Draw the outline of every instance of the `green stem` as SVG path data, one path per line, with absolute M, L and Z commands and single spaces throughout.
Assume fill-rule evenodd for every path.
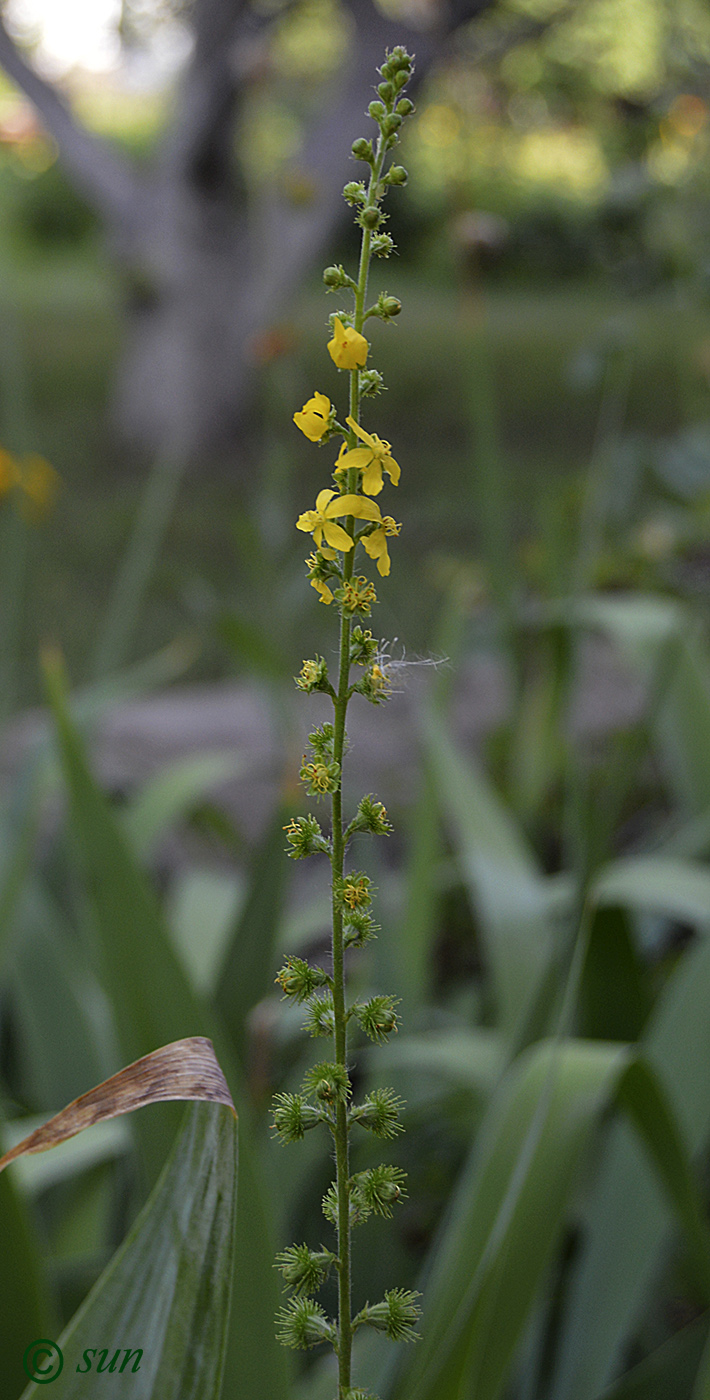
M 339 673 L 338 689 L 334 702 L 334 759 L 341 767 L 341 783 L 332 797 L 332 899 L 333 921 L 332 947 L 333 963 L 333 994 L 335 1033 L 335 1061 L 347 1069 L 347 1012 L 345 994 L 343 915 L 339 889 L 343 877 L 345 847 L 342 805 L 342 768 L 349 692 L 351 619 L 343 612 L 341 616 Z M 349 1142 L 346 1104 L 338 1102 L 335 1127 L 336 1185 L 338 1204 L 339 1319 L 338 1335 L 339 1393 L 342 1398 L 351 1385 L 352 1319 L 351 1284 L 351 1241 L 349 1201 Z M 358 279 L 355 294 L 354 329 L 362 331 L 371 251 L 371 230 L 363 229 Z M 374 207 L 385 153 L 379 141 L 375 165 L 371 173 L 366 207 Z M 350 374 L 350 416 L 359 423 L 360 398 L 358 369 Z M 343 575 L 345 582 L 353 578 L 355 545 L 344 558 Z M 348 471 L 347 492 L 354 493 L 357 489 L 357 470 Z M 355 520 L 348 517 L 346 531 L 354 538 Z M 356 440 L 355 434 L 351 432 L 352 446 Z

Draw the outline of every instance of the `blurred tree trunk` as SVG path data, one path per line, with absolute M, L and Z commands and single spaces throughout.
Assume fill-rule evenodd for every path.
M 257 333 L 282 316 L 305 273 L 327 246 L 346 211 L 341 186 L 356 173 L 349 152 L 352 139 L 364 133 L 364 112 L 385 47 L 404 42 L 416 53 L 419 82 L 451 30 L 486 7 L 492 0 L 462 0 L 434 28 L 417 32 L 385 19 L 369 0 L 349 0 L 356 30 L 352 56 L 330 91 L 304 143 L 298 162 L 314 186 L 311 201 L 298 206 L 274 190 L 260 208 L 250 207 L 236 182 L 233 142 L 234 125 L 251 82 L 267 62 L 268 21 L 254 14 L 244 0 L 196 0 L 191 12 L 194 44 L 169 126 L 149 169 L 140 169 L 76 121 L 53 86 L 37 74 L 20 53 L 0 18 L 0 64 L 35 106 L 44 125 L 56 140 L 65 168 L 102 217 L 112 249 L 127 275 L 130 294 L 128 340 L 118 383 L 118 419 L 125 434 L 148 446 L 194 451 L 234 439 L 247 406 L 253 371 L 252 344 Z

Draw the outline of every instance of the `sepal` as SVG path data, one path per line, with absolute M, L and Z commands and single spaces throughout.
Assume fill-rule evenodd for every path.
M 357 1003 L 352 1007 L 352 1012 L 365 1034 L 376 1043 L 384 1044 L 389 1035 L 398 1030 L 399 1020 L 395 1008 L 398 1003 L 397 999 L 385 994 L 379 994 L 362 1003 Z
M 416 1301 L 421 1295 L 417 1292 L 400 1289 L 387 1290 L 382 1302 L 374 1305 L 366 1304 L 353 1321 L 354 1329 L 365 1323 L 384 1333 L 394 1342 L 410 1342 L 420 1339 L 415 1327 L 422 1313 Z
M 276 1257 L 276 1266 L 281 1272 L 286 1286 L 291 1289 L 297 1297 L 312 1295 L 320 1289 L 326 1280 L 332 1266 L 336 1262 L 336 1256 L 322 1247 L 320 1252 L 311 1251 L 306 1244 L 290 1246 Z
M 287 1093 L 280 1093 L 274 1096 L 273 1105 L 274 1120 L 271 1126 L 282 1142 L 289 1143 L 303 1139 L 305 1132 L 328 1120 L 324 1113 L 309 1104 L 302 1095 Z
M 281 986 L 285 996 L 295 998 L 297 1002 L 302 1002 L 308 999 L 318 988 L 329 985 L 331 978 L 322 968 L 313 966 L 303 959 L 293 956 L 289 956 L 280 970 L 275 980 Z
M 404 1107 L 404 1101 L 399 1098 L 391 1088 L 379 1088 L 368 1095 L 362 1105 L 354 1105 L 349 1111 L 349 1121 L 358 1123 L 378 1137 L 385 1139 L 391 1139 L 405 1130 L 399 1120 L 399 1113 Z
M 307 1349 L 328 1341 L 334 1348 L 337 1343 L 337 1329 L 321 1307 L 311 1299 L 304 1297 L 290 1299 L 288 1304 L 277 1313 L 277 1338 L 283 1345 L 296 1349 Z

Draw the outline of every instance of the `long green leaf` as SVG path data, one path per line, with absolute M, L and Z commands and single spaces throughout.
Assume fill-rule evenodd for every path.
M 70 805 L 78 861 L 91 900 L 105 986 L 111 1000 L 124 1063 L 134 1060 L 162 1044 L 194 1034 L 211 1038 L 240 1116 L 240 1209 L 238 1213 L 235 1288 L 226 1395 L 229 1400 L 253 1400 L 254 1394 L 267 1393 L 271 1400 L 286 1400 L 288 1371 L 284 1353 L 274 1340 L 273 1317 L 280 1298 L 272 1265 L 275 1235 L 267 1172 L 250 1129 L 250 1110 L 227 1034 L 191 988 L 174 951 L 150 889 L 105 798 L 92 777 L 63 697 L 61 673 L 50 665 L 47 677 Z M 157 1120 L 154 1109 L 137 1116 L 136 1127 L 153 1180 L 164 1157 L 168 1109 Z
M 54 1400 L 82 1400 L 98 1386 L 106 1386 L 117 1400 L 215 1400 L 220 1394 L 226 1354 L 234 1252 L 237 1152 L 236 1124 L 231 1112 L 220 1105 L 190 1105 L 163 1173 L 138 1220 L 58 1342 L 64 1359 L 62 1371 L 52 1383 Z M 86 1380 L 102 1364 L 111 1381 Z M 44 1393 L 36 1383 L 28 1385 L 22 1400 Z
M 613 1127 L 585 1214 L 582 1249 L 572 1279 L 562 1323 L 558 1364 L 551 1390 L 551 1400 L 593 1400 L 612 1378 L 645 1301 L 670 1225 L 669 1209 L 636 1139 L 621 1122 Z M 710 1022 L 707 1012 L 710 995 L 710 940 L 704 939 L 687 951 L 661 995 L 641 1046 L 662 1083 L 681 1128 L 686 1149 L 693 1157 L 710 1144 Z M 670 911 L 679 892 L 674 878 L 661 906 Z M 642 880 L 637 891 L 640 905 L 647 909 Z M 704 914 L 697 927 L 707 926 L 703 900 L 695 915 Z
M 284 849 L 284 823 L 292 811 L 279 803 L 253 861 L 250 884 L 245 901 L 229 944 L 220 975 L 217 980 L 216 1005 L 224 1024 L 231 1036 L 234 1049 L 241 1060 L 244 1056 L 247 1015 L 251 1007 L 273 989 L 276 953 L 289 871 Z M 245 967 L 249 969 L 248 977 L 243 976 Z
M 601 1395 L 598 1400 L 691 1400 L 695 1380 L 708 1333 L 708 1319 L 703 1317 L 670 1338 Z
M 124 828 L 133 849 L 142 858 L 149 857 L 162 837 L 202 799 L 206 791 L 233 778 L 243 771 L 244 763 L 242 756 L 231 752 L 205 752 L 175 761 L 164 768 L 144 786 L 138 796 L 123 813 Z
M 480 1143 L 459 1185 L 428 1285 L 423 1341 L 394 1390 L 394 1400 L 465 1400 L 499 1400 L 526 1323 L 561 1236 L 582 1156 L 602 1111 L 615 1097 L 630 1112 L 694 1247 L 701 1286 L 710 1298 L 710 1242 L 701 1226 L 702 1210 L 680 1136 L 654 1074 L 623 1046 L 579 1041 L 536 1046 L 515 1062 L 483 1128 Z
M 551 936 L 548 922 L 549 892 L 523 837 L 490 784 L 468 755 L 465 761 L 451 741 L 440 717 L 430 712 L 424 723 L 424 732 L 439 793 L 439 801 L 452 826 L 458 859 L 481 927 L 487 962 L 491 972 L 503 1029 L 511 1032 L 522 1023 L 541 983 L 551 955 Z
M 2 1391 L 7 1400 L 17 1400 L 26 1384 L 26 1376 L 22 1367 L 23 1347 L 37 1337 L 51 1335 L 51 1315 L 35 1232 L 23 1200 L 9 1174 L 0 1175 L 0 1238 L 2 1242 L 2 1266 L 0 1270 L 0 1374 L 2 1378 Z

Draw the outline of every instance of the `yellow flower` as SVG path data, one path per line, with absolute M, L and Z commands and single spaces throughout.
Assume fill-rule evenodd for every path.
M 327 347 L 332 359 L 338 368 L 350 370 L 365 366 L 369 348 L 368 340 L 352 327 L 345 327 L 337 316 L 334 321 L 334 334 Z
M 387 545 L 387 536 L 397 536 L 400 532 L 401 527 L 391 516 L 381 518 L 381 526 L 368 535 L 364 536 L 361 541 L 368 555 L 372 558 L 377 560 L 377 570 L 384 577 L 390 574 L 390 560 Z
M 4 449 L 0 448 L 0 497 L 8 493 L 13 487 L 19 483 L 20 475 L 18 467 L 12 455 Z
M 333 593 L 324 580 L 314 576 L 310 581 L 312 587 L 318 591 L 321 602 L 327 605 L 333 602 Z
M 388 472 L 393 485 L 397 486 L 400 476 L 400 467 L 391 455 L 391 445 L 374 434 L 368 434 L 351 416 L 345 420 L 355 433 L 367 446 L 360 448 L 356 448 L 339 456 L 336 466 L 339 471 L 353 467 L 363 470 L 362 490 L 370 496 L 378 495 L 383 486 L 383 469 Z
M 373 503 L 355 495 L 337 496 L 333 490 L 325 489 L 318 494 L 315 510 L 305 512 L 297 519 L 297 528 L 305 532 L 312 533 L 316 547 L 320 549 L 323 538 L 332 549 L 348 552 L 353 546 L 353 540 L 340 525 L 334 522 L 338 516 L 353 516 L 359 519 L 377 519 L 372 514 L 374 508 Z
M 19 475 L 19 485 L 27 497 L 30 516 L 36 519 L 44 516 L 51 510 L 60 482 L 59 475 L 46 459 L 36 454 L 25 456 Z
M 293 414 L 293 420 L 303 433 L 313 442 L 319 441 L 327 430 L 331 409 L 330 400 L 323 393 L 317 392 L 304 405 L 302 410 Z

